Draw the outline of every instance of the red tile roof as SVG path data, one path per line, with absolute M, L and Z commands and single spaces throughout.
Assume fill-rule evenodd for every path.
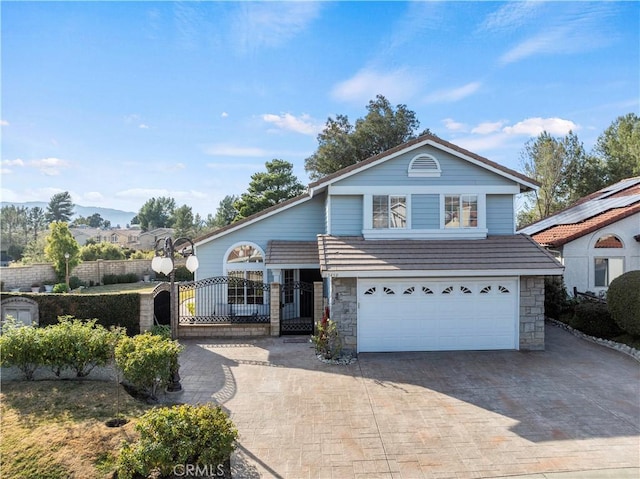
M 640 202 L 628 207 L 616 208 L 612 209 L 581 222 L 572 224 L 564 224 L 555 226 L 536 234 L 532 235 L 533 240 L 544 246 L 558 247 L 578 238 L 602 228 L 634 214 L 640 212 Z

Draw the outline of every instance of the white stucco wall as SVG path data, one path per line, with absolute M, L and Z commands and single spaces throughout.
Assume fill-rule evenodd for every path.
M 606 258 L 623 258 L 625 272 L 633 270 L 640 270 L 640 243 L 635 240 L 634 236 L 640 234 L 640 214 L 636 214 L 584 236 L 564 245 L 562 252 L 561 260 L 565 266 L 564 280 L 568 291 L 571 295 L 575 286 L 580 292 L 589 291 L 598 293 L 606 291 L 607 287 L 595 287 L 594 261 L 595 257 Z M 595 244 L 599 238 L 611 234 L 615 235 L 622 241 L 624 248 L 616 248 L 612 249 L 602 248 L 594 249 Z

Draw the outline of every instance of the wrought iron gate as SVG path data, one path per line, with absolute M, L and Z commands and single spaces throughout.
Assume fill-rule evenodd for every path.
M 264 283 L 226 276 L 220 276 L 187 283 L 181 283 L 178 288 L 179 306 L 179 324 L 235 323 L 269 323 L 270 319 L 269 298 L 270 285 Z
M 284 283 L 281 289 L 280 314 L 280 335 L 305 335 L 314 333 L 314 320 L 313 316 L 314 306 L 314 284 L 298 281 Z

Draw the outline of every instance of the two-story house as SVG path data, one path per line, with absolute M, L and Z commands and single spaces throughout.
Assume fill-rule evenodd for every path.
M 322 277 L 332 319 L 337 322 L 346 349 L 358 352 L 503 349 L 544 349 L 544 275 L 562 275 L 562 265 L 527 236 L 515 234 L 515 196 L 537 188 L 537 183 L 528 177 L 436 137 L 425 135 L 311 183 L 302 195 L 220 229 L 195 241 L 200 265 L 196 279 L 220 276 L 229 276 L 266 282 L 315 281 Z M 269 299 L 251 290 L 233 294 L 248 305 L 264 304 Z

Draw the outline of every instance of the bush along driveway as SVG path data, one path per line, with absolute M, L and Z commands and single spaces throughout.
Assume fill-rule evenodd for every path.
M 231 461 L 236 477 L 315 478 L 471 478 L 619 468 L 616 474 L 640 474 L 640 368 L 633 358 L 582 340 L 559 328 L 547 327 L 547 351 L 537 352 L 508 351 L 363 354 L 351 365 L 330 365 L 317 361 L 311 343 L 274 338 L 239 341 L 183 341 L 186 348 L 181 357 L 182 400 L 191 403 L 215 402 L 225 408 L 238 428 L 240 448 Z

